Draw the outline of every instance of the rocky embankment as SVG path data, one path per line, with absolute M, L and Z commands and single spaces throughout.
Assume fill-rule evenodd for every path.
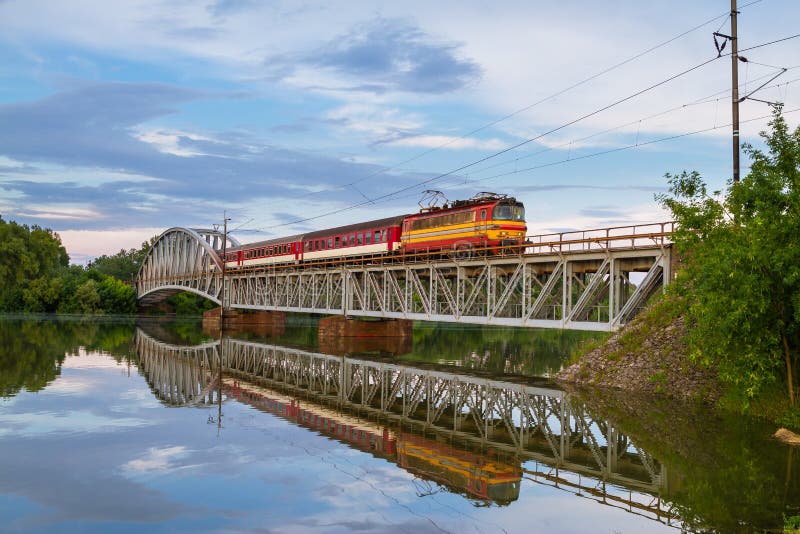
M 686 326 L 682 317 L 664 319 L 658 316 L 658 312 L 651 310 L 610 337 L 603 345 L 590 351 L 574 364 L 562 370 L 556 377 L 560 382 L 666 395 L 686 399 L 697 399 L 712 403 L 719 398 L 721 388 L 714 370 L 698 366 L 689 361 L 687 347 L 685 342 Z

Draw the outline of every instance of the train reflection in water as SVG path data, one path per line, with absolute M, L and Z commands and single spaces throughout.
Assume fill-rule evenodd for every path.
M 518 498 L 522 473 L 520 467 L 503 462 L 495 455 L 465 451 L 423 436 L 401 431 L 394 431 L 369 421 L 286 396 L 266 388 L 232 379 L 223 379 L 223 393 L 259 409 L 276 415 L 372 454 L 389 460 L 422 479 L 433 481 L 469 498 L 506 505 Z
M 518 498 L 521 480 L 550 486 L 671 525 L 676 523 L 670 504 L 659 497 L 668 487 L 666 468 L 608 421 L 598 419 L 565 392 L 552 386 L 502 381 L 434 368 L 419 368 L 229 338 L 192 347 L 161 343 L 137 328 L 136 343 L 142 371 L 158 397 L 173 405 L 206 404 L 219 399 L 220 361 L 222 370 L 222 393 L 390 461 L 420 478 L 481 503 L 509 504 Z

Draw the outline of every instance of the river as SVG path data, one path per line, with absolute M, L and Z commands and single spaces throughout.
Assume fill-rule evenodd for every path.
M 791 448 L 769 438 L 774 428 L 757 419 L 663 398 L 559 387 L 550 380 L 571 354 L 600 334 L 427 324 L 416 324 L 409 338 L 346 338 L 324 335 L 314 317 L 292 317 L 279 328 L 219 333 L 202 329 L 199 322 L 162 319 L 5 317 L 0 320 L 0 523 L 3 531 L 121 531 L 414 532 L 636 532 L 780 530 L 800 513 L 800 472 Z

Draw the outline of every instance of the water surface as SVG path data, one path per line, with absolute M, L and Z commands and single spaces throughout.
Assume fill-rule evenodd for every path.
M 22 319 L 0 319 L 0 521 L 9 531 L 167 531 L 386 532 L 650 532 L 688 530 L 749 531 L 783 527 L 784 516 L 800 514 L 800 474 L 790 449 L 769 439 L 772 428 L 756 420 L 664 400 L 588 391 L 564 391 L 547 380 L 576 346 L 589 340 L 591 335 L 435 325 L 416 326 L 412 339 L 325 340 L 314 321 L 295 321 L 277 331 L 241 333 L 216 339 L 194 322 Z

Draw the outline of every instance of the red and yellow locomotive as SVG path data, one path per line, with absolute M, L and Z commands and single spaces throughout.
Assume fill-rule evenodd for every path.
M 451 202 L 441 207 L 423 208 L 419 213 L 392 217 L 329 229 L 242 245 L 228 250 L 225 258 L 226 268 L 248 267 L 360 256 L 400 253 L 439 252 L 470 254 L 473 249 L 483 249 L 490 253 L 497 253 L 505 247 L 524 244 L 526 233 L 525 213 L 523 204 L 512 197 L 490 193 L 483 193 L 471 199 Z

